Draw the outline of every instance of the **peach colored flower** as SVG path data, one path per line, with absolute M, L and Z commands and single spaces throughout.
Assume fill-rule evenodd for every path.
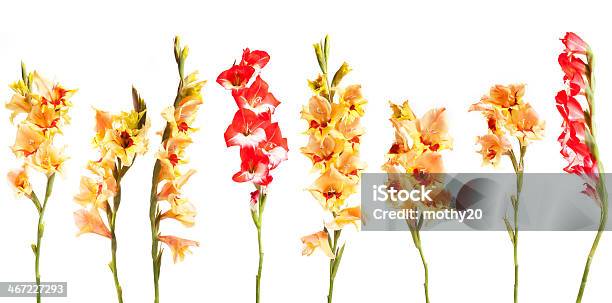
M 195 172 L 195 170 L 191 169 L 184 174 L 173 180 L 170 180 L 165 183 L 164 184 L 158 194 L 158 200 L 167 200 L 173 195 L 178 195 L 182 187 Z
M 163 213 L 160 218 L 163 219 L 174 219 L 178 221 L 187 227 L 192 227 L 195 223 L 195 219 L 197 212 L 195 206 L 190 202 L 183 198 L 176 196 L 170 196 L 169 200 L 171 207 L 171 209 Z
M 310 256 L 317 248 L 321 249 L 325 255 L 331 259 L 334 259 L 335 257 L 334 253 L 333 253 L 328 241 L 328 236 L 327 232 L 323 231 L 319 231 L 319 232 L 309 235 L 302 237 L 301 240 L 303 244 L 302 255 Z
M 525 88 L 525 84 L 513 84 L 506 86 L 497 84 L 491 88 L 489 94 L 482 97 L 481 100 L 482 102 L 502 107 L 503 108 L 509 108 L 522 103 L 522 97 L 524 96 Z
M 63 148 L 59 149 L 51 145 L 51 141 L 44 141 L 39 147 L 31 158 L 29 163 L 36 169 L 42 172 L 46 175 L 49 176 L 58 172 L 61 173 L 62 171 L 63 165 L 67 158 L 63 151 Z
M 77 236 L 87 233 L 92 233 L 100 235 L 104 237 L 111 238 L 111 234 L 107 226 L 103 221 L 97 208 L 92 208 L 88 209 L 81 209 L 74 212 L 74 219 L 76 224 L 79 229 Z
M 95 145 L 101 143 L 105 136 L 108 130 L 112 129 L 112 115 L 108 112 L 96 109 L 95 110 L 95 129 L 96 135 L 94 141 Z
M 452 146 L 452 139 L 448 133 L 448 128 L 445 108 L 438 108 L 427 111 L 421 119 L 417 120 L 416 129 L 419 135 L 417 142 L 419 142 L 433 152 L 444 149 L 450 149 Z
M 28 115 L 27 120 L 31 123 L 37 126 L 46 131 L 51 129 L 58 130 L 62 120 L 61 112 L 57 110 L 55 106 L 49 103 L 45 104 L 38 104 L 32 108 Z
M 341 153 L 334 165 L 337 170 L 341 173 L 346 176 L 353 177 L 357 177 L 360 172 L 366 168 L 365 163 L 360 159 L 358 151 L 350 148 Z
M 483 136 L 477 137 L 477 143 L 480 144 L 481 148 L 478 152 L 482 155 L 483 159 L 483 165 L 489 165 L 498 166 L 501 160 L 501 157 L 511 150 L 512 146 L 505 136 L 493 133 L 490 133 Z
M 333 220 L 325 224 L 326 228 L 329 230 L 339 230 L 343 229 L 345 225 L 354 224 L 355 228 L 359 228 L 358 225 L 358 221 L 361 220 L 361 209 L 359 205 L 355 207 L 350 207 L 343 209 L 337 213 Z
M 18 127 L 15 143 L 12 148 L 13 153 L 18 157 L 26 157 L 31 155 L 36 152 L 36 151 L 43 142 L 47 140 L 42 130 L 38 127 L 32 124 L 28 123 L 21 123 Z
M 31 185 L 29 181 L 28 175 L 24 166 L 22 168 L 14 170 L 9 171 L 7 176 L 10 183 L 13 189 L 15 190 L 16 194 L 28 197 L 30 197 L 32 190 Z
M 308 189 L 311 193 L 321 204 L 326 210 L 334 211 L 341 207 L 349 196 L 357 191 L 357 184 L 356 180 L 349 178 L 338 171 L 335 167 L 331 167 L 315 181 L 313 187 Z
M 173 259 L 175 263 L 184 259 L 186 253 L 190 253 L 192 252 L 188 249 L 192 246 L 198 247 L 199 243 L 195 241 L 184 239 L 178 237 L 172 236 L 167 236 L 159 235 L 158 239 L 170 247 L 173 254 Z
M 308 157 L 312 162 L 315 168 L 325 169 L 327 167 L 337 159 L 345 147 L 345 141 L 338 137 L 330 134 L 326 136 L 322 137 L 310 134 L 308 145 L 300 149 L 302 153 Z
M 28 91 L 27 85 L 22 81 L 24 80 L 20 80 L 10 85 L 11 89 L 15 92 L 8 103 L 4 106 L 11 111 L 10 121 L 13 122 L 15 117 L 23 113 L 29 113 L 32 109 L 32 98 Z
M 544 120 L 540 120 L 538 115 L 529 103 L 518 105 L 511 113 L 511 117 L 508 126 L 511 134 L 517 137 L 524 147 L 534 140 L 540 140 L 543 136 L 545 124 Z
M 342 118 L 336 123 L 335 130 L 339 133 L 354 147 L 358 146 L 360 142 L 360 138 L 365 132 L 365 127 L 361 126 L 359 117 L 347 117 Z
M 365 100 L 361 92 L 361 85 L 357 84 L 347 86 L 341 92 L 341 96 L 339 102 L 341 104 L 348 110 L 348 114 L 352 117 L 360 117 L 364 115 L 364 107 L 367 103 L 367 100 Z
M 116 193 L 116 183 L 113 178 L 109 178 L 109 180 L 113 180 L 112 182 L 99 181 L 94 178 L 83 176 L 80 181 L 80 190 L 78 194 L 74 197 L 75 202 L 85 207 L 91 205 L 96 208 L 104 209 L 108 200 L 113 197 Z

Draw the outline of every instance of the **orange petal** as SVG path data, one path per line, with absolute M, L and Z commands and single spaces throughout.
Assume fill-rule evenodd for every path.
M 198 247 L 199 243 L 195 241 L 184 239 L 178 237 L 172 236 L 165 236 L 159 235 L 158 239 L 170 247 L 173 254 L 173 259 L 175 263 L 184 259 L 186 253 L 190 253 L 192 252 L 188 249 L 192 246 Z
M 77 236 L 81 235 L 85 233 L 92 233 L 100 235 L 104 237 L 111 238 L 111 234 L 109 230 L 103 221 L 97 208 L 93 208 L 89 209 L 81 209 L 75 212 L 74 213 L 74 219 L 76 224 L 79 229 Z

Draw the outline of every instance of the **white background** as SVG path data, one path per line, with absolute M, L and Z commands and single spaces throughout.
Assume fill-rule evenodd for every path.
M 199 240 L 202 245 L 182 263 L 174 265 L 166 254 L 161 275 L 161 302 L 253 302 L 257 258 L 256 235 L 248 209 L 249 185 L 232 183 L 231 176 L 238 167 L 238 149 L 227 150 L 222 136 L 236 109 L 230 94 L 213 81 L 240 56 L 244 47 L 269 51 L 272 60 L 262 74 L 281 103 L 275 115 L 290 143 L 290 159 L 275 170 L 264 220 L 265 263 L 262 284 L 262 302 L 324 302 L 327 291 L 328 260 L 320 253 L 302 258 L 300 236 L 320 230 L 323 211 L 305 189 L 313 178 L 308 160 L 298 152 L 306 141 L 299 112 L 310 96 L 305 80 L 316 76 L 318 69 L 311 44 L 330 33 L 332 68 L 347 60 L 355 70 L 344 83 L 361 83 L 369 103 L 363 123 L 369 132 L 363 138 L 363 159 L 368 162 L 368 172 L 378 172 L 392 139 L 387 100 L 410 99 L 414 110 L 421 114 L 435 106 L 447 107 L 455 148 L 444 155 L 448 172 L 475 172 L 492 171 L 481 167 L 473 137 L 485 133 L 484 119 L 466 109 L 495 83 L 527 82 L 526 98 L 547 122 L 546 139 L 531 146 L 525 161 L 527 172 L 560 172 L 563 164 L 556 141 L 560 123 L 553 98 L 562 85 L 557 59 L 563 45 L 558 39 L 568 30 L 579 32 L 597 53 L 597 95 L 600 148 L 604 162 L 612 166 L 612 142 L 603 138 L 611 134 L 612 62 L 608 8 L 596 2 L 574 1 L 537 2 L 515 1 L 505 3 L 449 1 L 409 3 L 377 1 L 366 4 L 355 1 L 338 2 L 180 1 L 131 3 L 108 1 L 98 5 L 79 1 L 3 1 L 0 8 L 0 99 L 10 99 L 9 83 L 19 78 L 20 60 L 67 87 L 80 89 L 73 99 L 73 124 L 66 128 L 64 140 L 70 155 L 64 178 L 58 178 L 46 215 L 47 226 L 42 249 L 42 276 L 44 281 L 69 281 L 69 299 L 46 299 L 50 302 L 115 302 L 115 290 L 107 264 L 110 259 L 110 241 L 94 235 L 77 236 L 71 213 L 78 208 L 73 201 L 86 160 L 97 157 L 89 144 L 93 131 L 93 106 L 114 112 L 131 107 L 130 86 L 134 84 L 147 102 L 154 132 L 164 125 L 158 113 L 173 100 L 178 80 L 172 53 L 172 37 L 179 33 L 192 50 L 185 70 L 200 69 L 202 78 L 210 80 L 204 89 L 205 103 L 196 122 L 200 128 L 189 151 L 196 173 L 185 190 L 199 209 L 196 227 L 189 229 L 164 221 L 162 230 Z M 423 234 L 424 249 L 430 264 L 430 291 L 432 302 L 511 302 L 513 281 L 512 248 L 506 232 L 434 232 Z M 408 232 L 346 232 L 348 243 L 335 286 L 334 302 L 422 302 L 422 268 Z M 593 232 L 524 232 L 520 239 L 521 302 L 574 302 Z M 149 181 L 158 140 L 152 133 L 151 152 L 137 160 L 123 181 L 124 195 L 117 223 L 119 271 L 126 303 L 153 301 L 148 212 Z M 0 183 L 0 281 L 32 281 L 34 276 L 30 243 L 35 240 L 36 213 L 30 201 L 15 199 L 6 181 Z M 584 302 L 609 302 L 612 238 L 605 234 L 593 264 Z M 9 148 L 16 132 L 8 121 L 9 111 L 1 111 L 0 173 L 18 166 Z M 0 302 L 24 302 L 34 300 L 0 298 Z M 499 171 L 512 172 L 506 161 Z M 36 189 L 41 193 L 43 184 L 39 180 Z

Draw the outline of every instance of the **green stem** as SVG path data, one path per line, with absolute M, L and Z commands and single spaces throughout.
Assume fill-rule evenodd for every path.
M 599 159 L 599 155 L 596 143 L 593 143 L 594 148 L 593 152 L 597 161 L 598 165 L 599 178 L 597 186 L 597 190 L 601 205 L 600 221 L 598 230 L 587 259 L 583 273 L 580 287 L 576 302 L 579 303 L 581 302 L 586 285 L 590 269 L 591 263 L 597 249 L 600 240 L 606 227 L 608 216 L 608 195 L 605 183 L 605 176 L 603 166 Z
M 524 158 L 526 151 L 526 146 L 520 145 L 520 153 L 518 163 L 513 151 L 510 155 L 515 171 L 516 177 L 516 194 L 512 202 L 513 210 L 514 228 L 512 237 L 514 270 L 514 286 L 513 293 L 514 303 L 518 303 L 519 275 L 518 252 L 519 228 L 518 224 L 520 199 L 523 185 L 524 163 Z
M 428 285 L 428 268 L 422 248 L 422 246 L 418 244 L 417 248 L 419 252 L 423 266 L 424 270 L 424 290 L 426 301 L 428 303 L 430 302 L 429 298 Z
M 122 290 L 119 280 L 117 266 L 117 260 L 116 256 L 117 246 L 116 233 L 115 235 L 117 213 L 120 205 L 122 192 L 121 185 L 122 172 L 124 172 L 119 168 L 123 168 L 122 167 L 120 159 L 115 169 L 115 177 L 117 186 L 117 190 L 116 194 L 113 199 L 113 209 L 108 211 L 111 211 L 109 223 L 110 227 L 111 237 L 111 252 L 112 258 L 111 262 L 109 266 L 113 274 L 114 281 L 118 300 L 119 303 L 123 303 Z
M 424 270 L 424 291 L 426 303 L 430 302 L 429 296 L 428 285 L 428 267 L 424 253 L 422 247 L 420 236 L 420 231 L 418 221 L 416 226 L 411 225 L 409 221 L 408 224 L 414 244 L 418 251 L 421 259 Z
M 151 248 L 151 254 L 153 274 L 154 294 L 154 302 L 159 303 L 159 279 L 161 264 L 161 255 L 158 238 L 159 234 L 159 224 L 158 213 L 159 213 L 157 196 L 158 184 L 158 176 L 162 165 L 158 159 L 155 163 L 153 173 L 150 196 L 150 208 L 149 213 L 151 232 L 151 239 L 152 243 Z
M 159 180 L 159 175 L 161 168 L 161 162 L 156 160 L 153 171 L 151 184 L 149 213 L 151 233 L 151 254 L 153 274 L 154 294 L 154 303 L 159 303 L 159 281 L 162 259 L 162 251 L 159 245 L 159 230 L 160 218 L 157 195 Z M 178 43 L 177 37 L 175 39 L 175 55 L 177 62 L 179 77 L 179 82 L 173 106 L 175 107 L 179 104 L 182 97 L 182 92 L 184 84 L 184 80 L 183 71 L 185 58 L 181 57 L 183 50 Z M 161 140 L 162 144 L 170 137 L 172 130 L 170 123 L 166 123 Z
M 258 202 L 257 215 L 253 210 L 252 214 L 254 218 L 257 231 L 258 249 L 258 254 L 259 258 L 258 263 L 258 269 L 256 277 L 256 303 L 260 303 L 260 285 L 262 273 L 264 256 L 261 229 L 262 231 L 262 221 L 267 195 L 262 187 L 258 187 L 259 193 L 259 198 Z
M 518 221 L 517 223 L 518 215 L 518 204 L 517 206 L 514 210 L 514 238 L 513 242 L 514 270 L 514 303 L 518 303 L 518 296 L 519 276 L 518 253 Z
M 332 250 L 335 254 L 335 258 L 330 259 L 329 270 L 330 271 L 329 278 L 329 284 L 327 300 L 328 303 L 332 302 L 334 286 L 335 277 L 342 257 L 339 251 L 339 246 L 338 248 L 339 241 L 341 234 L 341 230 L 334 230 L 333 238 L 332 243 Z
M 41 251 L 42 238 L 44 233 L 44 215 L 49 197 L 51 196 L 53 185 L 55 177 L 54 173 L 47 177 L 45 196 L 41 207 L 39 200 L 33 192 L 32 201 L 37 205 L 38 205 L 37 209 L 39 213 L 37 229 L 37 241 L 34 248 L 35 260 L 35 277 L 37 289 L 40 290 L 40 285 L 41 281 L 39 268 Z M 41 303 L 41 296 L 39 291 L 36 296 L 37 303 Z

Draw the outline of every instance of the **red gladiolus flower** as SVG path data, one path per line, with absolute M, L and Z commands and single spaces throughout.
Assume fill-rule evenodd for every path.
M 572 95 L 568 95 L 566 91 L 563 90 L 558 92 L 557 96 L 555 97 L 556 103 L 557 108 L 561 114 L 564 121 L 571 121 L 584 123 L 584 112 L 581 105 L 576 98 Z
M 266 137 L 265 141 L 261 142 L 260 147 L 263 153 L 268 157 L 269 161 L 270 169 L 274 169 L 283 161 L 287 160 L 288 154 L 288 148 L 287 139 L 282 137 L 282 134 L 278 123 L 272 123 L 265 128 Z
M 241 65 L 251 66 L 256 69 L 262 69 L 269 62 L 270 58 L 267 52 L 259 50 L 255 50 L 251 52 L 249 48 L 245 48 L 243 52 L 242 58 Z
M 235 182 L 246 182 L 250 181 L 257 185 L 266 186 L 272 181 L 272 176 L 269 175 L 269 160 L 259 149 L 249 148 L 241 148 L 240 154 L 242 162 L 241 165 L 241 170 L 235 174 L 232 178 Z
M 589 50 L 588 45 L 576 35 L 568 32 L 562 40 L 566 48 L 564 52 L 559 55 L 558 61 L 564 73 L 564 81 L 566 85 L 566 89 L 558 92 L 555 98 L 557 108 L 563 119 L 562 126 L 563 130 L 557 140 L 561 145 L 561 154 L 568 163 L 564 170 L 569 173 L 596 179 L 597 169 L 597 165 L 596 160 L 593 156 L 589 147 L 586 143 L 586 134 L 588 130 L 585 118 L 585 111 L 577 98 L 584 89 L 587 84 L 585 78 L 588 67 L 584 61 L 573 54 L 586 54 Z
M 258 74 L 253 81 L 253 76 L 266 66 L 270 59 L 267 52 L 258 50 L 252 51 L 246 47 L 243 52 L 240 64 L 232 66 L 230 70 L 222 72 L 216 81 L 227 89 L 231 89 L 234 100 L 238 106 L 238 110 L 224 135 L 227 146 L 240 146 L 240 154 L 241 160 L 240 171 L 234 174 L 232 178 L 234 182 L 250 182 L 255 186 L 256 190 L 250 193 L 250 204 L 252 219 L 258 231 L 258 238 L 260 257 L 260 265 L 262 261 L 261 232 L 262 218 L 267 192 L 267 188 L 273 179 L 269 172 L 275 168 L 283 161 L 287 159 L 287 140 L 282 136 L 278 123 L 272 123 L 272 114 L 280 103 L 268 90 L 268 85 Z M 262 267 L 260 266 L 257 275 L 256 301 L 259 301 L 259 287 Z M 245 86 L 250 83 L 249 87 Z
M 583 78 L 587 71 L 587 67 L 584 61 L 570 54 L 565 53 L 561 53 L 558 58 L 558 61 L 562 69 L 565 74 L 565 79 L 572 84 L 577 85 L 582 89 L 585 87 L 585 82 Z
M 573 53 L 586 55 L 590 48 L 587 43 L 574 33 L 568 31 L 565 36 L 561 40 L 565 46 L 565 53 Z
M 272 94 L 268 92 L 268 84 L 258 75 L 250 87 L 241 89 L 233 90 L 232 95 L 238 107 L 250 110 L 259 115 L 266 112 L 273 113 L 275 109 L 280 103 Z
M 266 134 L 265 129 L 269 124 L 269 120 L 264 117 L 259 116 L 247 109 L 239 109 L 235 115 L 232 122 L 227 129 L 224 135 L 227 147 L 236 146 L 252 148 L 256 147 L 262 141 L 266 140 Z
M 251 78 L 255 71 L 253 67 L 246 65 L 233 65 L 231 68 L 223 72 L 218 76 L 217 81 L 220 85 L 227 89 L 240 89 L 245 87 L 248 82 Z

